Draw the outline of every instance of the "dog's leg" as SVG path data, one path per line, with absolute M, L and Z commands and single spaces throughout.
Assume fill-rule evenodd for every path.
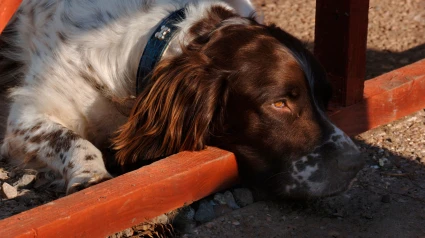
M 34 107 L 26 106 L 22 101 L 13 103 L 9 117 L 6 133 L 3 144 L 1 148 L 1 154 L 7 157 L 13 162 L 17 162 L 22 164 L 35 163 L 43 166 L 47 166 L 61 174 L 64 178 L 67 189 L 67 194 L 75 192 L 84 188 L 111 178 L 105 167 L 101 152 L 90 142 L 70 129 L 67 128 L 50 115 L 39 113 Z

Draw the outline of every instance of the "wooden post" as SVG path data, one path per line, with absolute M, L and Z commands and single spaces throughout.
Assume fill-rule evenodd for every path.
M 334 93 L 333 102 L 338 106 L 348 106 L 361 101 L 363 97 L 363 93 L 365 73 L 368 15 L 369 0 L 316 0 L 316 15 L 315 42 L 314 53 L 327 71 L 329 79 L 333 85 Z

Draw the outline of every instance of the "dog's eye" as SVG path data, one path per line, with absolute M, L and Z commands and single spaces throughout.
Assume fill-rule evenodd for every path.
M 282 108 L 286 106 L 286 105 L 284 101 L 278 101 L 274 103 L 273 102 L 273 106 L 277 108 Z

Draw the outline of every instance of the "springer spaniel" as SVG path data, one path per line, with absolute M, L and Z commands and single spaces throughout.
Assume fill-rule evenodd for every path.
M 349 137 L 331 123 L 324 112 L 330 96 L 330 88 L 323 70 L 319 64 L 297 39 L 275 26 L 258 23 L 250 0 L 89 0 L 24 0 L 1 40 L 9 47 L 2 48 L 3 64 L 13 62 L 22 66 L 13 77 L 21 78 L 22 82 L 11 90 L 10 96 L 12 100 L 5 138 L 0 150 L 2 155 L 19 164 L 40 168 L 48 168 L 61 174 L 68 194 L 111 178 L 109 167 L 133 168 L 184 150 L 201 150 L 207 146 L 215 146 L 235 153 L 241 178 L 247 184 L 264 187 L 279 197 L 303 197 L 326 196 L 345 190 L 362 165 L 359 151 Z M 3 74 L 0 82 L 9 82 L 11 76 Z

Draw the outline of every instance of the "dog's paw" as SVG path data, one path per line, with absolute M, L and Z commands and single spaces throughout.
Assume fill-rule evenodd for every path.
M 75 177 L 70 180 L 67 186 L 67 190 L 66 194 L 68 195 L 79 191 L 94 185 L 98 184 L 107 180 L 111 179 L 112 177 L 108 172 L 98 173 L 100 172 L 96 172 L 82 171 L 84 172 Z

